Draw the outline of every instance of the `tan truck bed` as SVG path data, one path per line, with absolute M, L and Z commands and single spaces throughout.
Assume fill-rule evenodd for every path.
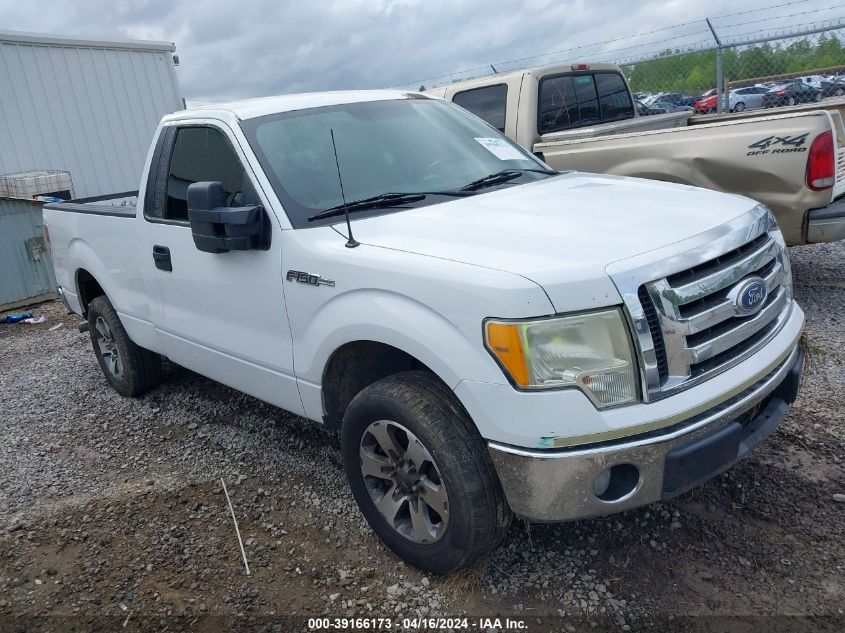
M 845 98 L 826 99 L 822 102 L 720 115 L 694 115 L 686 112 L 639 117 L 634 109 L 627 119 L 581 125 L 542 134 L 539 129 L 541 86 L 545 80 L 587 74 L 616 74 L 624 77 L 618 67 L 607 64 L 558 64 L 481 78 L 434 89 L 431 93 L 459 103 L 459 97 L 487 88 L 505 88 L 499 112 L 506 135 L 539 155 L 553 168 L 641 177 L 692 185 L 748 196 L 772 208 L 790 245 L 845 239 Z M 832 186 L 816 192 L 805 182 L 811 144 L 819 135 L 831 131 L 834 141 L 835 180 Z
M 533 151 L 542 153 L 547 163 L 556 169 L 568 169 L 640 177 L 692 185 L 746 195 L 767 205 L 774 211 L 788 241 L 794 244 L 824 240 L 820 235 L 808 235 L 809 227 L 804 213 L 794 213 L 796 209 L 814 209 L 824 207 L 845 192 L 845 132 L 840 111 L 815 110 L 755 117 L 728 118 L 676 128 L 569 140 L 542 140 L 534 145 Z M 837 178 L 833 190 L 813 191 L 804 183 L 808 146 L 817 135 L 832 128 L 839 139 Z M 804 137 L 802 145 L 790 145 L 776 139 L 795 140 Z M 771 138 L 771 144 L 764 149 L 765 141 Z

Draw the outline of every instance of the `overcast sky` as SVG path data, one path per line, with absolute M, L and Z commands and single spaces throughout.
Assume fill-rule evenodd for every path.
M 203 0 L 39 0 L 35 2 L 0 0 L 0 24 L 4 29 L 99 38 L 151 39 L 175 42 L 181 64 L 178 72 L 182 90 L 187 99 L 216 100 L 318 90 L 430 85 L 449 81 L 448 73 L 555 51 L 565 51 L 531 60 L 499 65 L 499 69 L 577 58 L 585 60 L 608 60 L 710 39 L 703 22 L 655 31 L 710 16 L 723 16 L 713 21 L 723 35 L 781 28 L 845 16 L 842 6 L 819 0 L 708 0 L 637 1 L 495 0 Z

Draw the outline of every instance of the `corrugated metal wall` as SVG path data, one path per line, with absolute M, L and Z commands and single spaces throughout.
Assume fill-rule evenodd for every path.
M 0 32 L 0 175 L 40 168 L 71 171 L 76 197 L 92 197 L 137 189 L 141 171 L 156 125 L 163 115 L 183 108 L 172 58 L 173 44 L 149 42 L 100 42 L 5 32 Z
M 22 304 L 27 300 L 54 293 L 56 285 L 51 258 L 43 239 L 42 203 L 20 199 L 0 198 L 0 308 Z

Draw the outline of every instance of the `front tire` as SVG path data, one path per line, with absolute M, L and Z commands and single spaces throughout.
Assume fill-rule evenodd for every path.
M 89 304 L 87 316 L 92 344 L 101 369 L 108 383 L 121 395 L 131 397 L 140 395 L 156 387 L 161 381 L 161 359 L 160 355 L 140 347 L 130 339 L 110 301 L 103 295 L 94 298 Z
M 414 566 L 434 573 L 443 574 L 468 566 L 495 548 L 508 531 L 512 516 L 485 444 L 471 420 L 452 392 L 428 372 L 412 371 L 387 377 L 362 390 L 353 400 L 344 417 L 341 434 L 344 467 L 354 496 L 362 513 L 378 536 L 399 556 Z

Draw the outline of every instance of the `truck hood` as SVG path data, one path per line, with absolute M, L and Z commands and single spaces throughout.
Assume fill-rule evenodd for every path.
M 560 176 L 451 201 L 355 221 L 353 227 L 355 239 L 364 244 L 420 254 L 518 274 L 542 286 L 558 313 L 620 303 L 620 296 L 605 271 L 608 264 L 649 252 L 695 235 L 726 222 L 750 210 L 756 204 L 750 199 L 693 187 L 641 179 L 571 172 Z M 336 228 L 346 234 L 344 224 Z

